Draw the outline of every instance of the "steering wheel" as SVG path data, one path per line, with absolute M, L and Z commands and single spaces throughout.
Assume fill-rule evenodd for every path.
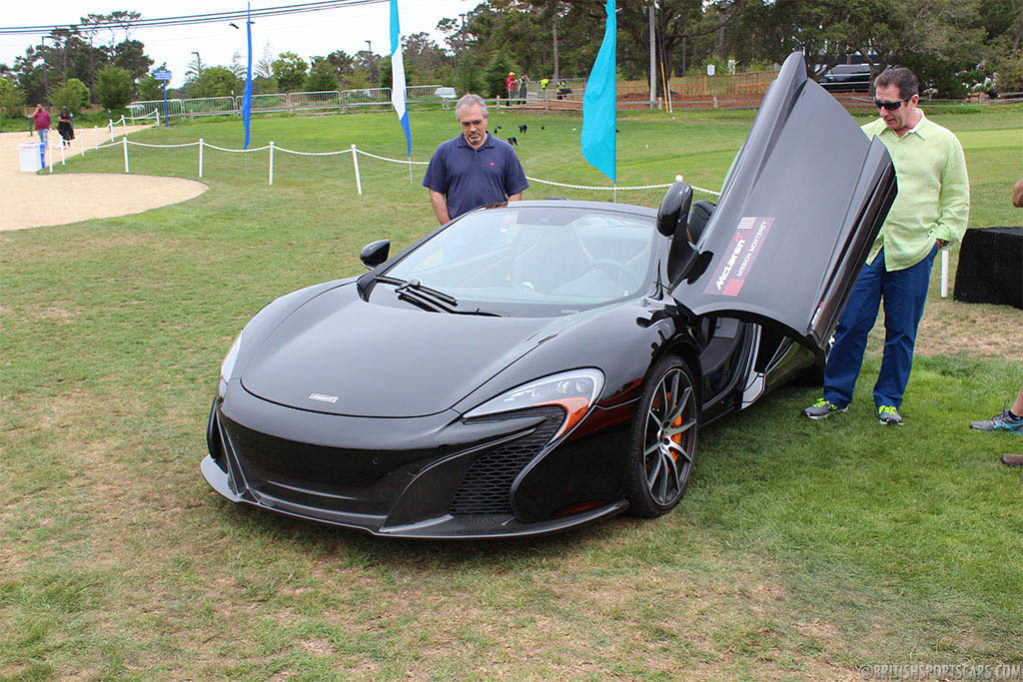
M 585 274 L 592 270 L 599 270 L 603 272 L 616 283 L 624 287 L 629 291 L 637 289 L 642 283 L 641 279 L 634 273 L 629 270 L 622 264 L 612 259 L 596 259 L 585 268 L 582 274 Z

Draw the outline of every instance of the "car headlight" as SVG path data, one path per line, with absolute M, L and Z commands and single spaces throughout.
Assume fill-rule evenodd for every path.
M 230 379 L 239 353 L 242 336 L 243 335 L 239 333 L 227 353 L 222 363 L 220 371 L 220 382 L 219 389 L 220 397 L 223 398 L 226 392 L 227 384 Z
M 602 389 L 605 377 L 598 369 L 588 368 L 569 371 L 549 376 L 512 389 L 494 398 L 466 413 L 465 418 L 471 418 L 548 405 L 558 405 L 566 411 L 566 419 L 553 438 L 558 438 L 577 424 L 585 415 L 596 400 Z

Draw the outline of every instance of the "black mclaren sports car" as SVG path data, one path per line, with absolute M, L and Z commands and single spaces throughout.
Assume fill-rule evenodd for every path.
M 692 202 L 692 190 L 680 181 L 669 190 L 659 211 L 638 206 L 557 200 L 517 202 L 470 211 L 388 259 L 388 241 L 373 242 L 361 252 L 368 273 L 299 290 L 272 301 L 245 326 L 225 357 L 207 431 L 209 453 L 200 468 L 208 483 L 225 498 L 296 517 L 365 530 L 376 535 L 425 538 L 520 536 L 556 531 L 627 511 L 648 518 L 666 513 L 680 501 L 690 477 L 700 429 L 723 415 L 744 409 L 792 377 L 820 368 L 836 319 L 896 193 L 894 170 L 883 144 L 868 139 L 834 99 L 806 76 L 801 55 L 791 56 L 772 85 L 726 180 L 719 203 Z

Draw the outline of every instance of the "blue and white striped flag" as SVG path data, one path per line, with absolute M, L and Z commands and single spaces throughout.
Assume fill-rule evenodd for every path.
M 390 38 L 392 73 L 391 102 L 398 116 L 407 141 L 407 155 L 411 158 L 411 137 L 408 113 L 406 103 L 406 82 L 400 40 L 400 33 L 397 0 L 390 0 Z

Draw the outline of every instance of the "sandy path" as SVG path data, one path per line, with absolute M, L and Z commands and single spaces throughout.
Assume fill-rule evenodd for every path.
M 0 134 L 0 230 L 11 230 L 62 224 L 90 219 L 128 215 L 194 198 L 208 189 L 204 184 L 190 180 L 140 175 L 106 174 L 76 174 L 22 173 L 20 169 L 18 145 L 29 142 L 39 142 L 37 137 L 29 137 L 26 132 Z M 93 142 L 93 131 L 88 129 L 75 132 L 85 138 L 86 146 Z M 65 149 L 65 156 L 78 155 L 80 151 L 77 138 L 70 149 Z M 143 129 L 148 126 L 127 126 L 128 133 Z M 60 164 L 60 150 L 53 149 L 53 156 Z M 55 129 L 49 134 L 59 139 Z

